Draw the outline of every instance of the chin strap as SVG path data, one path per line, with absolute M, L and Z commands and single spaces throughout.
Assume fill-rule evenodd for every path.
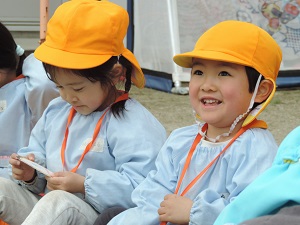
M 229 131 L 225 133 L 221 134 L 214 138 L 211 138 L 206 135 L 206 131 L 205 133 L 200 130 L 202 129 L 199 129 L 199 134 L 204 137 L 208 140 L 214 143 L 215 143 L 220 140 L 221 137 L 228 137 L 232 132 L 240 120 L 246 116 L 251 110 L 255 102 L 255 98 L 257 94 L 258 89 L 262 76 L 261 74 L 260 74 L 256 83 L 256 85 L 251 99 L 250 102 L 249 106 L 246 112 L 238 116 L 233 122 L 231 126 Z M 195 119 L 196 117 L 196 122 L 199 124 L 197 120 L 198 119 L 196 114 Z

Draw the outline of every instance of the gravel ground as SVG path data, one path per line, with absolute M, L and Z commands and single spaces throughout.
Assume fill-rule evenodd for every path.
M 149 88 L 139 89 L 135 87 L 132 87 L 130 96 L 136 99 L 152 112 L 165 127 L 168 133 L 177 128 L 193 124 L 194 121 L 188 95 L 179 95 L 160 91 Z M 300 125 L 300 89 L 294 89 L 292 90 L 277 90 L 274 97 L 271 102 L 263 112 L 259 115 L 259 119 L 262 119 L 266 121 L 278 144 L 280 144 L 284 138 L 291 130 Z

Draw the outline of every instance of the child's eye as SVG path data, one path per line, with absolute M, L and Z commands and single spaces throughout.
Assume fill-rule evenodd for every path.
M 79 89 L 74 89 L 75 92 L 78 92 L 84 89 L 82 88 L 77 88 Z
M 58 89 L 62 89 L 64 87 L 60 86 L 57 85 L 56 88 Z
M 219 76 L 230 76 L 230 74 L 228 72 L 224 71 L 223 71 L 219 73 Z
M 193 75 L 203 75 L 203 72 L 200 70 L 194 70 L 193 73 Z

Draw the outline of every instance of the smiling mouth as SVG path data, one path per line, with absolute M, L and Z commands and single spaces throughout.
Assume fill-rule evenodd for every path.
M 205 105 L 217 105 L 223 103 L 221 101 L 214 99 L 202 99 L 201 102 Z

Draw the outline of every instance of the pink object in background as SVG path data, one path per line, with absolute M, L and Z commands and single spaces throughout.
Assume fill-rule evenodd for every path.
M 40 0 L 40 40 L 39 42 L 40 44 L 44 42 L 46 37 L 47 24 L 49 15 L 49 0 Z

